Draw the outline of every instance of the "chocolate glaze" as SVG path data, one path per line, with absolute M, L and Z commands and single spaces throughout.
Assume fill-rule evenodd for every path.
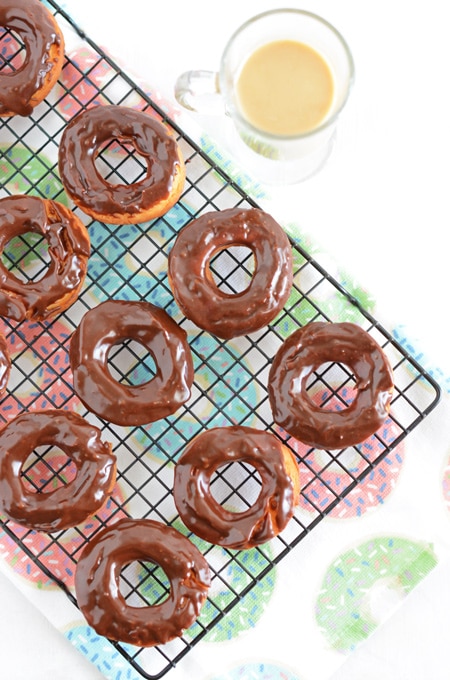
M 169 255 L 169 276 L 174 296 L 185 315 L 200 327 L 219 337 L 226 339 L 256 331 L 271 322 L 283 307 L 291 291 L 292 279 L 292 250 L 288 237 L 279 224 L 269 215 L 258 209 L 233 208 L 220 211 L 207 213 L 194 220 L 181 230 Z M 212 259 L 219 251 L 236 245 L 248 247 L 254 255 L 255 267 L 250 284 L 246 290 L 234 295 L 228 294 L 220 290 L 214 281 L 209 266 Z
M 11 361 L 10 357 L 7 343 L 5 337 L 0 333 L 0 396 L 3 394 L 7 386 L 10 374 L 11 366 Z
M 54 532 L 72 527 L 84 521 L 102 506 L 111 490 L 115 480 L 115 457 L 111 452 L 111 445 L 101 441 L 101 432 L 77 414 L 61 410 L 22 413 L 6 425 L 0 432 L 0 510 L 10 519 L 31 529 Z M 25 487 L 20 473 L 22 465 L 34 450 L 43 445 L 55 445 L 65 452 L 76 466 L 76 477 L 65 485 L 44 493 L 30 491 Z
M 105 420 L 121 425 L 137 425 L 152 422 L 172 414 L 189 399 L 194 373 L 192 358 L 185 331 L 178 326 L 164 310 L 144 301 L 107 300 L 86 313 L 71 338 L 70 353 L 74 390 L 86 407 Z M 156 375 L 146 383 L 130 386 L 120 383 L 113 378 L 108 368 L 108 354 L 111 348 L 130 338 L 140 343 L 149 351 L 156 365 Z
M 89 236 L 85 227 L 71 211 L 61 204 L 33 196 L 16 195 L 0 199 L 0 255 L 10 240 L 17 236 L 30 232 L 42 235 L 47 240 L 50 263 L 45 274 L 37 281 L 24 281 L 18 278 L 0 261 L 0 315 L 19 321 L 24 319 L 43 320 L 54 316 L 65 309 L 75 300 L 85 279 L 90 248 Z
M 284 529 L 293 514 L 298 500 L 298 467 L 290 451 L 271 433 L 243 426 L 231 426 L 205 430 L 189 443 L 175 467 L 173 495 L 181 519 L 192 532 L 209 542 L 233 549 L 247 549 L 268 541 Z M 219 468 L 233 462 L 244 462 L 254 467 L 260 475 L 262 483 L 261 491 L 255 503 L 245 511 L 237 513 L 226 510 L 212 496 L 210 486 L 212 476 Z M 286 464 L 285 456 L 292 457 L 290 464 Z
M 146 113 L 125 107 L 112 106 L 96 106 L 82 112 L 69 122 L 63 133 L 59 149 L 59 169 L 61 178 L 66 190 L 74 201 L 88 213 L 106 221 L 122 221 L 124 216 L 139 218 L 140 214 L 156 204 L 167 200 L 171 193 L 175 175 L 181 163 L 177 142 L 167 131 L 164 125 Z M 103 145 L 112 140 L 119 140 L 131 144 L 147 163 L 147 174 L 143 179 L 135 183 L 125 184 L 111 184 L 102 177 L 96 168 L 95 161 Z
M 268 392 L 275 422 L 295 438 L 313 447 L 327 449 L 336 449 L 358 444 L 374 433 L 382 425 L 388 414 L 394 385 L 392 370 L 381 348 L 367 332 L 355 324 L 314 322 L 294 332 L 279 349 L 273 361 L 268 378 Z M 339 411 L 331 411 L 312 402 L 307 391 L 308 378 L 314 371 L 327 362 L 337 362 L 350 368 L 355 374 L 357 394 L 349 406 Z
M 199 614 L 209 588 L 211 580 L 208 564 L 199 551 L 190 540 L 173 528 L 152 520 L 120 519 L 117 523 L 104 529 L 89 541 L 78 562 L 75 577 L 75 586 L 78 605 L 89 623 L 98 633 L 110 639 L 140 646 L 151 646 L 165 643 L 181 635 L 185 629 L 192 625 Z M 139 607 L 128 605 L 120 591 L 120 574 L 123 567 L 137 560 L 153 562 L 162 568 L 170 582 L 170 594 L 161 604 Z
M 23 41 L 26 51 L 24 62 L 18 71 L 0 74 L 0 116 L 6 116 L 16 114 L 23 116 L 29 116 L 38 101 L 33 99 L 46 84 L 49 78 L 56 81 L 61 70 L 62 60 L 55 57 L 54 48 L 58 47 L 58 53 L 63 52 L 64 46 L 63 37 L 51 13 L 39 0 L 3 0 L 0 4 L 0 26 L 7 28 L 17 33 Z

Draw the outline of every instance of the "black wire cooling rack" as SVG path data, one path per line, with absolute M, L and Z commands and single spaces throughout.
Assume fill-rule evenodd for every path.
M 351 320 L 366 328 L 382 346 L 394 369 L 395 389 L 389 421 L 367 443 L 341 451 L 316 451 L 287 439 L 298 458 L 302 482 L 301 503 L 286 530 L 269 544 L 244 552 L 224 550 L 191 537 L 205 554 L 214 575 L 211 594 L 198 621 L 182 638 L 161 647 L 142 649 L 118 644 L 114 645 L 142 678 L 160 678 L 201 639 L 212 634 L 269 573 L 273 567 L 327 515 L 356 502 L 352 494 L 437 404 L 440 390 L 434 381 L 353 297 L 298 245 L 293 245 L 295 266 L 294 289 L 283 313 L 269 327 L 250 336 L 223 343 L 201 331 L 183 317 L 173 300 L 167 278 L 167 256 L 179 228 L 205 211 L 254 206 L 255 202 L 200 150 L 159 106 L 80 30 L 54 0 L 48 0 L 66 37 L 67 57 L 59 85 L 29 118 L 6 118 L 0 120 L 0 150 L 1 194 L 28 193 L 68 203 L 57 173 L 57 147 L 67 120 L 85 107 L 100 104 L 121 104 L 149 111 L 173 129 L 183 152 L 187 170 L 186 186 L 180 201 L 168 214 L 150 225 L 113 226 L 91 221 L 75 208 L 80 218 L 88 225 L 92 246 L 87 282 L 77 302 L 51 324 L 0 322 L 14 362 L 8 392 L 0 404 L 0 417 L 4 423 L 20 411 L 55 407 L 76 410 L 101 428 L 105 439 L 111 440 L 118 459 L 118 482 L 108 504 L 91 522 L 59 534 L 37 536 L 4 519 L 1 525 L 41 573 L 62 589 L 74 604 L 73 573 L 82 547 L 101 527 L 126 515 L 155 518 L 188 533 L 178 518 L 172 496 L 173 467 L 186 442 L 205 428 L 237 423 L 281 433 L 273 423 L 266 390 L 268 372 L 275 350 L 294 329 L 313 320 Z M 163 307 L 187 332 L 194 360 L 196 376 L 191 400 L 172 417 L 144 427 L 120 428 L 100 421 L 86 411 L 73 393 L 68 357 L 70 336 L 85 312 L 107 298 L 144 299 Z M 254 470 L 235 464 L 221 470 L 213 482 L 213 493 L 220 502 L 237 511 L 247 508 L 258 493 L 259 482 Z M 164 573 L 147 564 L 131 564 L 122 574 L 122 589 L 131 603 L 157 603 L 169 592 Z M 22 471 L 28 484 L 41 493 L 71 478 L 71 462 L 59 452 L 37 449 Z M 311 396 L 330 408 L 343 408 L 352 398 L 353 377 L 344 366 L 332 364 L 322 367 L 309 387 Z M 17 276 L 36 279 L 48 264 L 45 246 L 36 236 L 26 235 L 11 242 L 3 255 Z M 154 366 L 132 340 L 111 352 L 110 369 L 117 379 L 135 384 L 151 377 Z M 136 181 L 146 170 L 125 145 L 115 141 L 102 151 L 98 164 L 110 182 Z M 241 291 L 252 272 L 252 258 L 240 248 L 225 251 L 214 261 L 214 277 L 229 292 Z M 0 34 L 0 69 L 12 70 L 21 63 L 23 49 L 17 37 L 4 29 Z

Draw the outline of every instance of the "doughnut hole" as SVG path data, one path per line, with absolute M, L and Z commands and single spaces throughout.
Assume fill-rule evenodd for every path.
M 95 162 L 96 169 L 103 179 L 112 185 L 127 185 L 137 183 L 145 178 L 148 171 L 147 164 L 144 158 L 138 153 L 133 145 L 121 139 L 111 139 L 103 144 L 99 149 Z
M 215 501 L 226 510 L 238 514 L 244 512 L 255 504 L 260 494 L 262 486 L 262 482 L 260 474 L 253 466 L 243 462 L 233 462 L 219 467 L 211 476 L 210 485 L 211 494 Z
M 48 242 L 42 235 L 32 232 L 27 232 L 21 235 L 13 237 L 6 245 L 1 254 L 1 259 L 4 266 L 19 280 L 25 282 L 33 281 L 36 282 L 43 278 L 46 274 L 51 261 L 48 250 Z
M 111 375 L 117 382 L 131 386 L 137 386 L 147 383 L 155 377 L 157 372 L 156 364 L 152 355 L 144 346 L 135 340 L 129 339 L 112 347 L 108 355 L 108 368 Z
M 356 397 L 357 393 L 356 382 L 352 370 L 344 364 L 340 364 L 332 362 L 327 362 L 318 367 L 315 371 L 309 375 L 306 381 L 306 391 L 310 400 L 315 404 L 327 411 L 333 412 L 342 410 L 349 407 Z
M 405 596 L 400 579 L 394 576 L 389 576 L 379 579 L 369 588 L 363 599 L 362 606 L 364 612 L 370 619 L 377 622 L 381 622 L 398 608 Z
M 170 584 L 165 572 L 160 566 L 150 561 L 133 561 L 122 568 L 120 576 L 120 591 L 129 606 L 138 607 L 142 607 L 158 605 L 162 604 L 170 596 Z
M 20 36 L 20 35 L 6 27 L 0 27 L 0 71 L 3 74 L 13 73 L 18 71 L 23 67 L 26 56 L 26 48 Z
M 24 462 L 21 469 L 21 476 L 24 487 L 28 491 L 39 493 L 49 493 L 60 487 L 65 486 L 75 479 L 77 471 L 74 462 L 60 448 L 51 445 L 49 446 L 39 446 L 30 454 Z
M 226 294 L 234 295 L 245 292 L 250 285 L 255 269 L 255 260 L 254 255 L 251 249 L 245 246 L 231 246 L 228 248 L 222 249 L 211 258 L 209 265 L 210 274 L 217 288 Z

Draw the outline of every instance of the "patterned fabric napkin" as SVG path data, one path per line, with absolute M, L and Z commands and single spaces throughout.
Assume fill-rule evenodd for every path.
M 326 680 L 347 655 L 371 635 L 438 563 L 448 559 L 450 546 L 447 538 L 450 508 L 450 458 L 445 434 L 439 424 L 450 416 L 450 376 L 443 375 L 410 341 L 401 327 L 388 328 L 394 336 L 442 385 L 443 395 L 439 407 L 410 435 L 310 533 L 308 537 L 270 572 L 178 665 L 167 673 L 168 680 L 245 680 Z M 129 664 L 115 647 L 88 627 L 78 610 L 4 531 L 0 531 L 0 569 L 109 680 L 140 680 L 141 674 Z M 188 133 L 196 136 L 203 150 L 270 213 L 272 201 L 269 191 L 257 183 L 225 156 L 215 142 L 200 131 L 177 110 L 169 112 L 182 125 L 190 126 Z M 369 294 L 336 265 L 332 265 L 335 278 L 355 295 L 375 317 L 383 321 L 382 312 Z M 70 581 L 73 577 L 62 553 L 46 556 L 54 569 Z M 89 93 L 81 91 L 87 84 L 80 83 L 80 97 L 95 97 L 96 77 L 103 81 L 107 76 L 107 63 L 90 77 Z M 314 255 L 316 251 L 314 244 L 306 241 L 297 224 L 284 225 L 292 236 Z M 73 46 L 82 71 L 89 70 L 91 56 L 88 48 Z M 341 299 L 337 296 L 326 302 L 336 319 L 344 318 Z M 41 537 L 33 532 L 26 540 L 34 553 L 40 552 Z M 8 158 L 0 157 L 4 177 L 8 177 Z M 320 506 L 324 489 L 318 488 L 316 501 Z M 246 558 L 250 565 L 256 558 L 250 550 Z M 228 577 L 239 579 L 240 573 Z M 221 592 L 214 594 L 220 602 Z M 163 109 L 164 101 L 156 101 Z

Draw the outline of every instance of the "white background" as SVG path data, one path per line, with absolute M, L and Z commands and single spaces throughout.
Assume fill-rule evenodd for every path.
M 389 324 L 404 323 L 426 353 L 450 375 L 448 273 L 450 106 L 448 71 L 450 48 L 446 10 L 443 0 L 418 1 L 390 0 L 318 0 L 291 4 L 323 15 L 343 33 L 353 51 L 356 67 L 356 83 L 339 128 L 335 153 L 320 174 L 303 184 L 274 191 L 274 211 L 281 220 L 294 221 L 373 293 Z M 160 3 L 149 0 L 66 0 L 66 5 L 95 39 L 169 99 L 178 73 L 189 68 L 217 68 L 222 48 L 229 34 L 244 20 L 263 10 L 287 4 L 273 0 L 213 2 L 202 0 L 174 0 Z M 336 679 L 423 680 L 426 676 L 438 680 L 449 677 L 445 665 L 446 637 L 450 628 L 450 595 L 445 568 L 440 567 L 408 597 L 398 612 L 346 664 Z M 10 680 L 59 678 L 93 680 L 101 677 L 0 574 L 0 603 L 7 616 L 0 616 L 1 676 Z M 221 133 L 216 120 L 200 121 L 211 131 Z

